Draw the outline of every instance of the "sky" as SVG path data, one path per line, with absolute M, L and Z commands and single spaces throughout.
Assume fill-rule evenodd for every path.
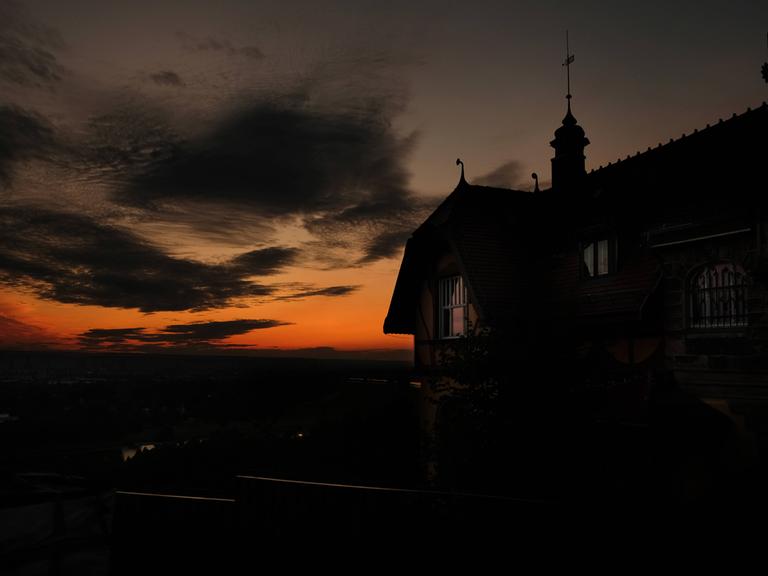
M 469 182 L 531 190 L 533 171 L 548 185 L 552 152 L 549 143 L 565 112 L 565 30 L 570 30 L 572 111 L 588 135 L 588 170 L 758 105 L 768 96 L 759 68 L 767 59 L 768 4 L 759 2 L 514 2 L 410 2 L 316 1 L 0 0 L 0 348 L 243 353 L 328 357 L 409 358 L 412 337 L 383 334 L 382 327 L 407 237 L 458 183 L 457 156 L 464 161 Z

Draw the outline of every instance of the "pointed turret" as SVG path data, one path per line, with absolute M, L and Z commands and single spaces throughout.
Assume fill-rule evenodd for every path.
M 555 156 L 552 160 L 552 188 L 557 189 L 571 189 L 579 186 L 586 173 L 584 149 L 589 143 L 584 131 L 578 124 L 571 111 L 570 74 L 570 66 L 574 61 L 574 56 L 570 52 L 568 38 L 568 33 L 566 30 L 566 59 L 562 65 L 566 67 L 567 77 L 567 112 L 562 122 L 562 126 L 555 131 L 555 138 L 549 143 L 555 150 Z
M 569 93 L 568 97 L 568 109 L 560 127 L 555 132 L 555 138 L 549 143 L 555 150 L 555 155 L 552 159 L 552 187 L 566 189 L 578 186 L 586 173 L 584 148 L 589 144 L 584 131 L 578 124 L 571 111 Z

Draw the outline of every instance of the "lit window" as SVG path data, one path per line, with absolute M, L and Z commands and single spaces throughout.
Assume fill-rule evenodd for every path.
M 720 263 L 704 267 L 692 277 L 690 287 L 690 327 L 695 328 L 713 328 L 747 326 L 747 281 L 743 268 L 732 263 Z
M 595 269 L 594 260 L 594 243 L 589 243 L 583 250 L 583 261 L 586 268 L 586 272 L 588 276 L 594 276 Z
M 605 238 L 583 244 L 582 250 L 583 270 L 584 275 L 590 277 L 607 275 L 614 270 L 613 262 L 615 262 L 616 242 Z
M 467 292 L 462 276 L 453 276 L 439 280 L 439 332 L 440 338 L 455 338 L 465 334 L 467 321 Z
M 597 242 L 597 275 L 603 275 L 607 274 L 609 270 L 608 247 L 608 242 L 605 238 Z

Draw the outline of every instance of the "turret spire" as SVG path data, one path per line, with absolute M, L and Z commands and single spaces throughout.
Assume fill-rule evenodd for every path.
M 570 52 L 568 31 L 566 31 L 566 58 L 562 65 L 566 67 L 567 85 L 566 99 L 567 103 L 567 112 L 562 121 L 562 126 L 555 131 L 555 138 L 549 143 L 555 150 L 555 156 L 552 160 L 552 188 L 570 188 L 577 187 L 585 174 L 585 162 L 584 149 L 590 142 L 585 136 L 584 130 L 579 126 L 571 111 L 570 66 L 574 61 L 575 57 Z
M 572 97 L 570 89 L 570 65 L 574 62 L 575 56 L 570 53 L 569 46 L 569 33 L 566 29 L 566 58 L 562 65 L 566 67 L 567 77 L 567 91 L 566 96 L 568 108 L 568 112 L 570 113 L 570 101 Z

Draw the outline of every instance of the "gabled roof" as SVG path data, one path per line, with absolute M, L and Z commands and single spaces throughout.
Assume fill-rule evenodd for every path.
M 656 287 L 661 273 L 654 255 L 644 250 L 627 260 L 615 275 L 587 281 L 579 281 L 580 256 L 574 248 L 561 262 L 550 260 L 558 246 L 571 250 L 574 239 L 590 225 L 609 220 L 617 227 L 630 226 L 634 233 L 644 232 L 650 242 L 652 234 L 682 229 L 694 222 L 697 229 L 734 231 L 732 224 L 743 221 L 745 205 L 751 209 L 768 206 L 768 194 L 762 185 L 766 176 L 768 137 L 768 105 L 763 105 L 731 118 L 588 173 L 579 190 L 549 189 L 536 194 L 467 184 L 464 180 L 409 238 L 384 327 L 385 333 L 415 333 L 419 292 L 423 279 L 431 276 L 436 254 L 447 248 L 456 256 L 482 320 L 491 324 L 514 318 L 525 306 L 525 298 L 536 295 L 558 309 L 586 318 L 639 319 L 646 301 Z
M 535 197 L 532 193 L 499 188 L 471 185 L 462 180 L 457 187 L 414 233 L 408 241 L 384 327 L 384 333 L 414 333 L 418 298 L 421 282 L 431 274 L 434 259 L 439 252 L 447 249 L 454 254 L 468 285 L 471 299 L 484 322 L 500 321 L 514 314 L 526 287 L 518 271 L 532 255 L 527 248 L 530 238 L 529 228 Z

